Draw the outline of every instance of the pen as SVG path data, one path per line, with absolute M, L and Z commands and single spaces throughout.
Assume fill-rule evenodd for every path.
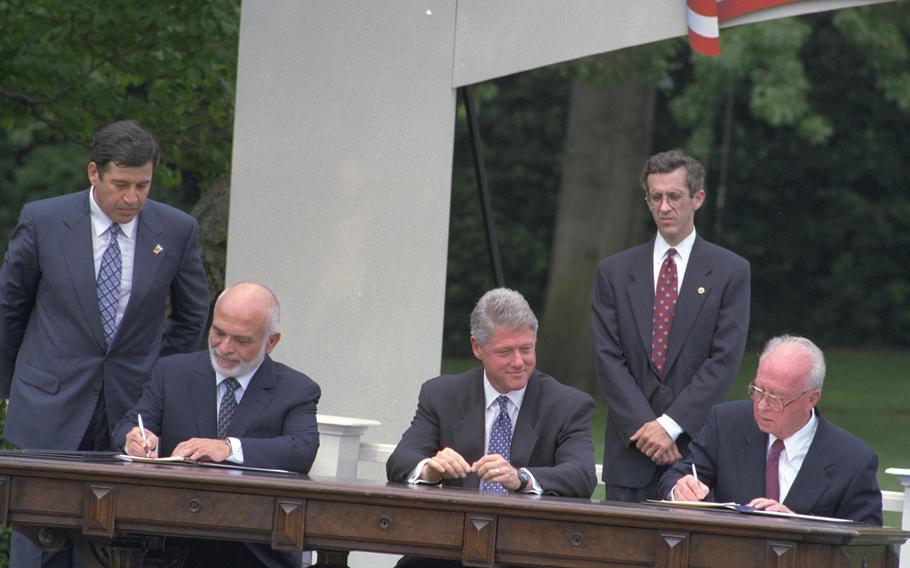
M 698 482 L 698 477 L 696 469 L 694 462 L 691 464 L 692 470 L 692 474 L 696 482 L 697 484 Z
M 137 414 L 138 422 L 138 426 L 139 426 L 143 442 L 145 447 L 146 453 L 146 457 L 150 457 L 150 449 L 147 437 L 145 431 L 141 414 Z M 693 472 L 694 470 L 694 464 L 693 466 Z

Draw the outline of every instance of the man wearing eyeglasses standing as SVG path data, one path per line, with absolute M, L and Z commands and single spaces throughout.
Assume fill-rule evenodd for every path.
M 825 373 L 825 363 L 822 351 L 809 340 L 801 337 L 781 336 L 770 340 L 762 351 L 756 377 L 747 390 L 752 401 L 736 401 L 719 404 L 712 409 L 704 429 L 690 446 L 690 456 L 675 465 L 663 475 L 658 488 L 658 494 L 677 500 L 701 500 L 709 497 L 709 490 L 713 489 L 713 501 L 743 503 L 761 510 L 798 513 L 846 519 L 877 525 L 882 525 L 882 500 L 876 477 L 878 457 L 863 441 L 825 420 L 815 407 L 820 399 Z M 693 463 L 698 479 L 692 475 Z
M 652 498 L 658 480 L 666 467 L 681 459 L 689 440 L 699 432 L 712 405 L 722 401 L 741 363 L 749 321 L 750 273 L 748 261 L 697 236 L 693 218 L 705 199 L 703 165 L 678 149 L 650 156 L 640 177 L 645 199 L 658 230 L 653 240 L 600 261 L 594 285 L 592 315 L 597 381 L 609 409 L 606 428 L 603 476 L 607 499 L 636 502 Z

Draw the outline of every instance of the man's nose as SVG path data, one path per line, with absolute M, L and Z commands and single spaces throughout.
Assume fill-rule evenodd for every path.
M 137 204 L 139 200 L 139 190 L 135 187 L 130 187 L 124 194 L 123 200 L 130 205 Z

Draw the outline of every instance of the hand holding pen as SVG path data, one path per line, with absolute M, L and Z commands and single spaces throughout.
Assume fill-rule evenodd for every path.
M 137 415 L 138 426 L 133 428 L 128 434 L 126 438 L 126 445 L 125 449 L 128 455 L 146 457 L 157 457 L 158 439 L 155 434 L 145 429 L 141 415 Z
M 692 470 L 692 474 L 683 477 L 679 479 L 674 487 L 672 495 L 674 500 L 681 501 L 698 501 L 703 500 L 707 495 L 710 489 L 699 480 L 694 461 L 691 466 Z

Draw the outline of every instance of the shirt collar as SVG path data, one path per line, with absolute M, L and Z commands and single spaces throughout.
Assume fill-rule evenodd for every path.
M 691 252 L 696 236 L 696 231 L 694 227 L 691 233 L 677 245 L 671 247 L 658 231 L 654 247 L 654 258 L 662 261 L 667 252 L 670 248 L 674 248 L 680 261 L 687 261 Z
M 484 368 L 484 382 L 485 404 L 484 408 L 489 409 L 492 405 L 496 404 L 496 400 L 501 394 L 492 387 Z M 515 406 L 516 408 L 520 409 L 527 386 L 527 385 L 521 389 L 511 391 L 505 394 Z
M 262 363 L 261 361 L 258 366 L 250 372 L 243 375 L 233 375 L 234 377 L 239 383 L 244 391 L 246 390 L 252 378 L 258 370 Z M 217 371 L 215 371 L 216 381 L 216 388 L 221 385 L 221 383 L 229 376 L 224 375 Z
M 105 233 L 114 222 L 101 209 L 94 198 L 94 185 L 89 189 L 89 199 L 91 223 L 95 237 L 99 237 Z M 138 215 L 129 222 L 124 224 L 120 224 L 120 236 L 127 238 L 128 240 L 132 240 L 137 220 L 139 216 Z
M 789 437 L 783 440 L 786 453 L 789 459 L 800 453 L 811 444 L 817 429 L 818 421 L 815 410 L 813 409 L 810 418 L 802 428 Z M 768 450 L 778 438 L 769 433 Z

